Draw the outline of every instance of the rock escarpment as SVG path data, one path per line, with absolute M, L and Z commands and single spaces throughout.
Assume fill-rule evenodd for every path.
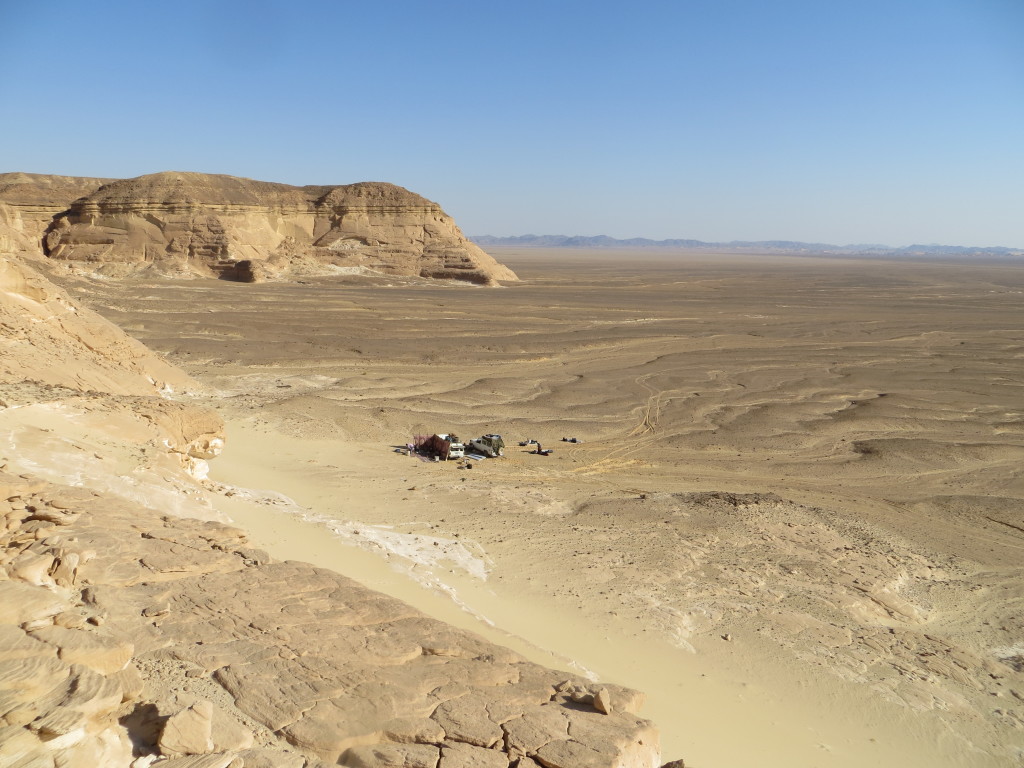
M 57 183 L 50 178 L 10 173 L 7 185 L 0 184 L 0 216 L 10 220 L 7 237 L 23 250 L 34 235 L 41 234 L 45 253 L 52 259 L 87 265 L 88 269 L 115 277 L 144 270 L 184 276 L 197 275 L 249 281 L 283 278 L 296 274 L 363 272 L 461 280 L 484 285 L 517 277 L 468 240 L 439 205 L 398 186 L 373 181 L 339 186 L 298 187 L 219 175 L 182 172 L 166 172 L 106 183 L 93 178 Z M 71 191 L 84 192 L 77 199 L 67 200 Z M 38 227 L 48 214 L 44 235 Z

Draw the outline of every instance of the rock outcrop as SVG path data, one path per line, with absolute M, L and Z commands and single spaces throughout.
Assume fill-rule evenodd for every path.
M 100 180 L 8 174 L 0 177 L 0 222 L 16 250 L 25 250 L 32 238 L 42 235 L 45 253 L 52 259 L 87 265 L 89 270 L 115 277 L 144 270 L 182 276 L 199 275 L 246 281 L 283 278 L 298 274 L 361 272 L 461 280 L 485 285 L 517 277 L 464 237 L 452 219 L 437 204 L 398 186 L 371 181 L 349 185 L 297 187 L 220 175 L 183 172 L 165 172 L 105 183 Z
M 45 232 L 55 218 L 66 211 L 74 200 L 92 193 L 113 179 L 33 174 L 15 172 L 0 174 L 0 254 L 13 253 L 23 256 L 42 257 L 41 243 Z
M 153 395 L 196 384 L 191 379 L 99 315 L 73 302 L 66 292 L 17 257 L 0 255 L 0 382 L 8 385 L 26 382 L 123 395 Z

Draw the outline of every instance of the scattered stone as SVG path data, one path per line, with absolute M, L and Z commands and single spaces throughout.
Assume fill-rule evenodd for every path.
M 247 565 L 265 565 L 272 561 L 269 555 L 263 550 L 251 548 L 241 548 L 235 551 L 245 560 Z
M 71 610 L 62 612 L 54 617 L 53 621 L 58 626 L 70 629 L 76 629 L 84 627 L 86 623 L 86 617 L 81 610 Z
M 166 755 L 201 755 L 212 753 L 215 748 L 212 736 L 213 706 L 210 701 L 201 701 L 171 716 L 165 723 L 158 742 L 161 752 Z
M 145 607 L 142 611 L 142 616 L 149 618 L 164 616 L 170 613 L 170 606 L 168 602 L 163 602 Z
M 601 688 L 593 695 L 593 705 L 596 710 L 606 715 L 612 714 L 613 710 L 611 702 L 611 696 L 609 692 L 606 688 Z

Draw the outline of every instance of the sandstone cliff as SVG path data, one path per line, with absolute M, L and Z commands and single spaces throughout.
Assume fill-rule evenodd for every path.
M 0 232 L 22 252 L 41 236 L 45 253 L 53 259 L 86 265 L 89 270 L 116 277 L 144 270 L 179 275 L 214 276 L 245 281 L 281 278 L 294 274 L 364 272 L 460 280 L 486 285 L 517 277 L 464 237 L 454 222 L 437 204 L 395 185 L 373 181 L 341 186 L 299 187 L 227 176 L 182 172 L 165 172 L 117 181 L 10 174 L 0 175 Z
M 0 173 L 0 253 L 15 253 L 30 257 L 42 255 L 41 244 L 45 232 L 55 218 L 67 210 L 73 201 L 93 192 L 113 179 L 15 173 Z

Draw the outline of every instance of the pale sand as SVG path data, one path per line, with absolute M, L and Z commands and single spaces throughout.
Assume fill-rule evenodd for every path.
M 898 723 L 870 690 L 841 686 L 806 673 L 751 637 L 736 636 L 731 643 L 708 640 L 696 655 L 649 636 L 638 636 L 628 624 L 596 616 L 582 605 L 570 606 L 535 595 L 524 597 L 513 573 L 482 584 L 453 571 L 421 568 L 414 575 L 430 580 L 436 575 L 455 590 L 464 610 L 436 591 L 424 589 L 401 575 L 408 563 L 388 567 L 380 557 L 326 535 L 324 526 L 281 513 L 282 504 L 254 504 L 233 498 L 216 505 L 249 530 L 254 541 L 279 558 L 301 560 L 327 566 L 456 625 L 473 630 L 514 649 L 533 661 L 645 690 L 648 697 L 643 714 L 660 724 L 665 759 L 685 756 L 688 765 L 847 766 L 877 765 L 940 766 L 951 740 L 932 744 L 934 735 L 903 716 Z M 401 458 L 390 462 L 391 473 L 381 472 L 381 461 L 349 443 L 320 443 L 287 437 L 238 421 L 227 426 L 240 446 L 215 462 L 212 477 L 248 488 L 264 484 L 284 492 L 307 509 L 345 519 L 374 519 L 368 512 L 378 505 L 391 505 L 407 485 L 393 482 L 396 467 L 411 485 L 427 473 L 452 470 Z M 324 468 L 344 466 L 371 483 L 332 482 L 324 479 Z M 553 563 L 549 578 L 568 576 Z
M 364 278 L 286 286 L 142 283 L 86 286 L 97 309 L 222 392 L 218 403 L 229 419 L 229 447 L 210 472 L 214 481 L 281 492 L 321 519 L 338 518 L 345 538 L 376 550 L 384 543 L 397 567 L 443 553 L 411 571 L 502 628 L 476 627 L 549 665 L 573 661 L 601 677 L 648 691 L 647 714 L 661 725 L 666 759 L 684 757 L 691 766 L 1016 765 L 1024 694 L 1022 604 L 1024 408 L 1020 307 L 1024 273 L 1019 267 L 619 254 L 502 251 L 497 254 L 526 280 L 498 291 Z M 324 563 L 466 627 L 475 619 L 418 588 L 372 556 L 328 534 L 325 522 L 303 523 L 282 504 L 242 504 L 239 493 L 218 503 L 277 555 Z M 393 454 L 412 432 L 450 431 L 466 436 L 497 430 L 511 442 L 507 458 L 462 470 Z M 557 450 L 548 459 L 529 455 L 514 442 L 530 436 Z

